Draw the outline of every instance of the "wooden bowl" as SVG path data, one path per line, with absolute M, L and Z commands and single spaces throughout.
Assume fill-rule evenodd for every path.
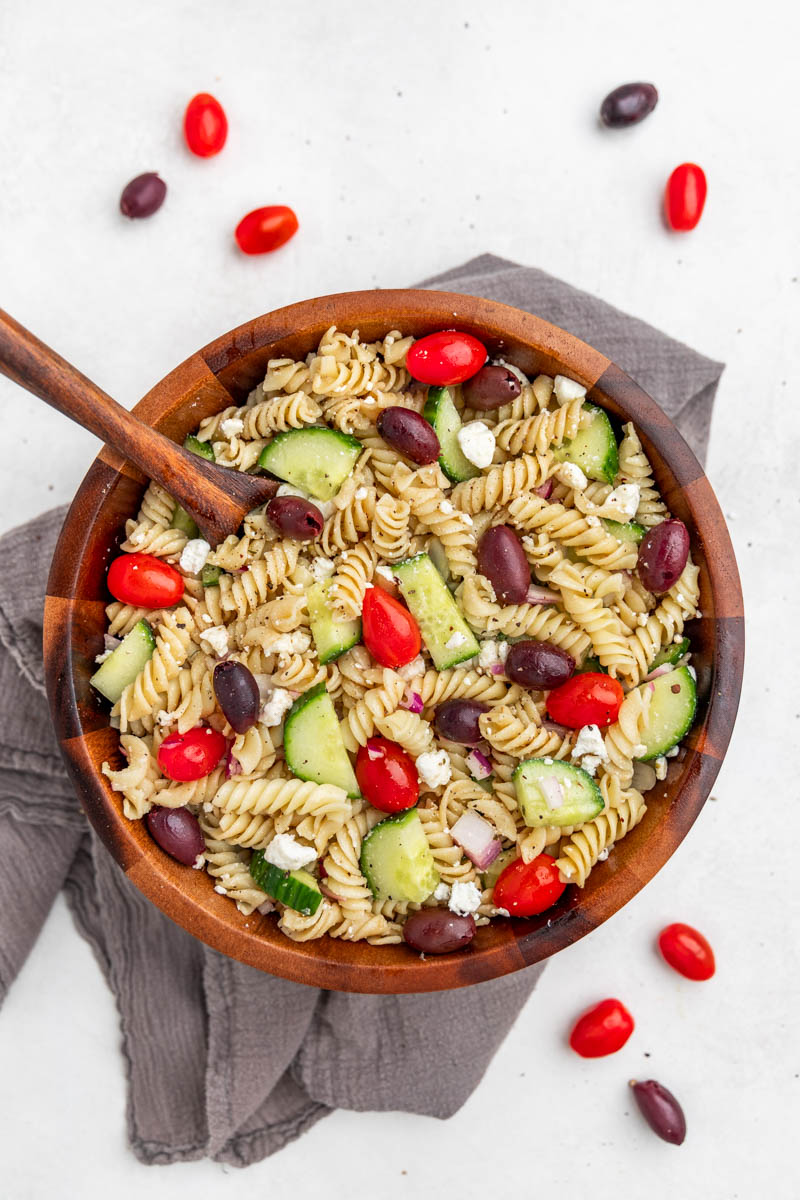
M 303 358 L 332 324 L 375 340 L 394 327 L 417 337 L 454 326 L 479 336 L 493 356 L 502 353 L 527 373 L 565 374 L 586 386 L 592 399 L 621 419 L 634 421 L 669 509 L 687 524 L 700 570 L 700 617 L 689 625 L 698 679 L 698 712 L 682 761 L 671 760 L 666 782 L 653 791 L 644 820 L 592 873 L 585 888 L 569 887 L 558 904 L 536 920 L 501 920 L 479 929 L 473 944 L 459 953 L 423 961 L 405 945 L 379 947 L 330 939 L 295 944 L 279 932 L 273 918 L 241 915 L 230 900 L 214 892 L 212 878 L 176 864 L 151 840 L 143 822 L 128 822 L 100 767 L 104 759 L 122 765 L 117 733 L 108 725 L 108 710 L 88 683 L 103 643 L 106 569 L 121 539 L 125 519 L 136 512 L 146 481 L 139 471 L 106 447 L 94 461 L 70 508 L 52 563 L 45 609 L 44 648 L 47 683 L 54 720 L 72 777 L 91 824 L 133 883 L 170 918 L 217 950 L 269 973 L 324 988 L 367 993 L 421 992 L 459 987 L 518 970 L 547 957 L 587 934 L 628 902 L 670 857 L 694 822 L 712 787 L 731 735 L 740 694 L 744 646 L 742 595 L 733 551 L 720 508 L 699 463 L 679 433 L 653 400 L 614 363 L 569 333 L 527 313 L 488 300 L 446 292 L 391 290 L 339 294 L 299 303 L 255 319 L 222 336 L 178 366 L 137 404 L 136 415 L 178 442 L 204 418 L 244 398 L 264 376 L 270 357 Z

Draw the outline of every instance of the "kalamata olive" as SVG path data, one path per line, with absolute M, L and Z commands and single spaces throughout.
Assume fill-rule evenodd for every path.
M 505 664 L 505 672 L 509 679 L 526 687 L 541 690 L 548 690 L 558 687 L 571 678 L 575 669 L 575 662 L 571 656 L 561 648 L 550 643 L 533 640 L 516 642 L 511 646 Z
M 205 842 L 196 817 L 186 807 L 176 808 L 153 807 L 146 815 L 146 822 L 150 834 L 162 849 L 173 858 L 184 865 L 192 866 L 205 849 Z
M 285 537 L 305 542 L 314 540 L 320 536 L 324 526 L 324 518 L 319 508 L 309 501 L 297 496 L 276 496 L 269 503 L 266 509 L 267 517 Z
M 462 394 L 467 405 L 475 409 L 486 411 L 497 409 L 520 395 L 521 384 L 515 373 L 500 365 L 489 365 L 484 367 L 462 386 Z
M 415 411 L 399 406 L 393 406 L 382 411 L 378 417 L 377 428 L 380 435 L 391 446 L 417 464 L 423 465 L 435 462 L 441 452 L 438 438 L 431 424 Z
M 498 601 L 503 604 L 520 604 L 524 602 L 531 582 L 530 568 L 519 538 L 510 526 L 500 525 L 489 528 L 479 540 L 477 553 L 478 569 L 491 583 Z
M 601 105 L 600 114 L 602 122 L 607 126 L 615 128 L 624 127 L 638 123 L 650 114 L 656 106 L 658 99 L 658 92 L 653 84 L 638 82 L 621 85 L 608 94 Z
M 441 736 L 451 741 L 466 745 L 472 745 L 481 740 L 479 717 L 488 710 L 488 706 L 478 701 L 458 699 L 444 701 L 436 710 L 434 720 L 435 727 Z
M 147 172 L 131 180 L 123 190 L 120 200 L 120 210 L 126 216 L 132 219 L 148 217 L 157 211 L 161 206 L 165 198 L 167 189 L 165 182 L 156 173 Z
M 654 594 L 662 594 L 668 591 L 679 579 L 686 565 L 690 548 L 689 534 L 685 526 L 680 520 L 671 518 L 651 528 L 640 543 L 637 562 L 637 572 L 643 585 Z
M 404 940 L 413 948 L 425 954 L 437 955 L 453 952 L 469 944 L 475 936 L 476 928 L 474 917 L 470 914 L 462 916 L 440 908 L 420 910 L 411 914 L 403 927 Z
M 244 733 L 256 723 L 260 707 L 260 695 L 258 685 L 252 673 L 244 664 L 233 659 L 215 664 L 213 675 L 213 688 L 218 703 L 229 723 L 236 733 Z
M 671 1092 L 655 1080 L 639 1082 L 631 1080 L 630 1085 L 639 1108 L 644 1118 L 656 1134 L 664 1140 L 672 1144 L 679 1145 L 683 1143 L 686 1133 L 686 1119 L 680 1104 Z

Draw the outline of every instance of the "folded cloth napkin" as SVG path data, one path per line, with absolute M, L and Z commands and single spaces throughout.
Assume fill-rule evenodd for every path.
M 0 860 L 15 867 L 0 874 L 0 1003 L 23 963 L 60 889 L 64 889 L 78 928 L 91 945 L 118 1003 L 129 1090 L 129 1140 L 137 1157 L 146 1163 L 166 1163 L 203 1157 L 242 1166 L 275 1152 L 337 1106 L 357 1110 L 402 1110 L 444 1118 L 455 1112 L 472 1092 L 537 981 L 542 966 L 456 992 L 395 997 L 329 993 L 268 976 L 210 950 L 167 919 L 134 889 L 86 824 L 67 779 L 47 711 L 41 654 L 42 609 L 48 568 L 65 510 L 59 508 L 0 538 Z M 534 312 L 569 329 L 608 355 L 644 385 L 674 419 L 702 459 L 706 449 L 713 398 L 722 367 L 637 320 L 541 272 L 485 255 L 422 285 L 485 296 Z

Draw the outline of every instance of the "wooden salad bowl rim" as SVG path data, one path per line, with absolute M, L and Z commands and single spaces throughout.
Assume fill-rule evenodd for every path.
M 393 329 L 417 336 L 453 327 L 478 335 L 492 355 L 503 355 L 528 373 L 566 374 L 586 386 L 592 399 L 618 418 L 634 421 L 669 509 L 687 524 L 700 571 L 700 616 L 689 625 L 698 677 L 698 713 L 682 759 L 671 759 L 667 779 L 650 792 L 646 817 L 591 874 L 584 890 L 569 886 L 557 905 L 537 919 L 496 921 L 479 929 L 473 945 L 452 955 L 423 959 L 405 945 L 374 946 L 328 938 L 296 944 L 280 933 L 273 917 L 240 914 L 231 900 L 217 893 L 209 875 L 177 865 L 150 839 L 144 823 L 128 821 L 100 768 L 104 760 L 122 764 L 117 733 L 108 725 L 108 710 L 87 682 L 103 644 L 106 569 L 119 544 L 125 518 L 135 513 L 146 482 L 143 474 L 106 446 L 92 464 L 71 505 L 54 555 L 45 603 L 44 646 L 46 678 L 53 718 L 70 773 L 91 824 L 133 884 L 174 921 L 215 949 L 266 972 L 322 988 L 369 993 L 407 993 L 448 989 L 484 981 L 537 963 L 590 932 L 620 909 L 655 875 L 682 841 L 710 793 L 732 733 L 741 687 L 744 651 L 743 603 L 735 558 L 722 512 L 699 462 L 668 417 L 634 381 L 605 356 L 567 332 L 534 315 L 490 300 L 454 293 L 406 289 L 344 293 L 301 302 L 255 318 L 210 343 L 168 374 L 135 406 L 136 415 L 178 442 L 208 416 L 243 399 L 264 375 L 269 357 L 303 358 L 332 324 L 372 341 Z

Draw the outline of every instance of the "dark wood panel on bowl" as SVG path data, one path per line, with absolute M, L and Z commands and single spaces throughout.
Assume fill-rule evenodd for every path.
M 621 420 L 634 419 L 660 486 L 675 514 L 688 524 L 700 570 L 701 618 L 693 622 L 700 700 L 697 722 L 687 741 L 685 759 L 671 761 L 666 781 L 650 794 L 646 817 L 591 874 L 584 890 L 569 887 L 555 909 L 532 921 L 499 921 L 480 929 L 473 945 L 456 955 L 423 961 L 405 946 L 375 947 L 329 939 L 295 944 L 281 935 L 272 919 L 255 914 L 244 918 L 230 901 L 215 893 L 209 876 L 180 867 L 150 840 L 143 823 L 124 820 L 118 800 L 98 769 L 105 756 L 119 754 L 104 708 L 88 686 L 94 656 L 103 643 L 106 568 L 128 516 L 135 512 L 144 487 L 142 479 L 105 450 L 87 474 L 70 509 L 54 560 L 45 615 L 46 675 L 54 719 L 78 794 L 95 828 L 131 880 L 171 918 L 220 951 L 260 969 L 316 986 L 362 992 L 415 992 L 460 987 L 513 971 L 549 956 L 591 931 L 621 908 L 664 864 L 691 827 L 710 791 L 732 731 L 741 683 L 744 640 L 741 594 L 734 556 L 719 506 L 698 462 L 675 428 L 650 397 L 608 359 L 569 334 L 529 314 L 483 299 L 448 293 L 400 290 L 347 293 L 303 302 L 255 319 L 218 339 L 176 368 L 139 403 L 136 413 L 178 442 L 206 416 L 242 399 L 264 376 L 269 357 L 304 357 L 332 324 L 375 340 L 394 327 L 416 336 L 454 326 L 480 336 L 493 354 L 500 353 L 528 372 L 563 373 L 579 380 Z

